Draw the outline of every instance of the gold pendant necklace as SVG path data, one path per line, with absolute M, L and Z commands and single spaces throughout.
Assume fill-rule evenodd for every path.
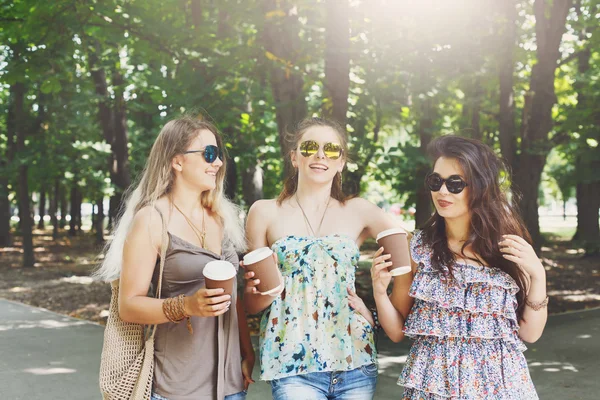
M 202 230 L 200 231 L 191 220 L 191 219 L 187 217 L 185 213 L 172 201 L 173 206 L 179 211 L 193 231 L 197 237 L 200 243 L 200 247 L 205 248 L 205 238 L 206 234 L 205 223 L 205 210 L 202 206 Z

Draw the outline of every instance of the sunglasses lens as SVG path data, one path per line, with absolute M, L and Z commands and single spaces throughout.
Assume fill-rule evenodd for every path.
M 430 174 L 426 179 L 426 184 L 430 190 L 436 192 L 440 190 L 443 183 L 442 179 L 439 175 L 435 174 Z
M 340 145 L 336 143 L 326 143 L 324 146 L 324 153 L 326 157 L 332 160 L 334 160 L 338 159 L 341 155 L 342 150 Z
M 317 153 L 319 149 L 319 145 L 316 141 L 308 140 L 310 141 L 305 141 L 301 143 L 300 147 L 300 151 L 303 156 L 305 157 L 309 157 Z
M 209 163 L 213 163 L 216 159 L 219 154 L 220 154 L 219 150 L 216 146 L 212 145 L 207 145 L 204 151 L 204 155 L 205 161 Z
M 466 187 L 465 183 L 461 178 L 457 177 L 451 177 L 446 180 L 446 186 L 449 192 L 455 194 L 457 194 L 461 192 Z

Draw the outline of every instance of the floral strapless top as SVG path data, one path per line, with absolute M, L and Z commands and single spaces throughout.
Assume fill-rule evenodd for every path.
M 280 239 L 273 244 L 272 248 L 278 255 L 280 269 L 283 275 L 285 289 L 264 313 L 261 321 L 260 338 L 261 380 L 269 380 L 313 372 L 351 370 L 376 361 L 373 329 L 363 316 L 349 307 L 347 288 L 355 289 L 355 270 L 358 266 L 359 248 L 349 236 L 330 235 L 321 237 L 287 236 Z

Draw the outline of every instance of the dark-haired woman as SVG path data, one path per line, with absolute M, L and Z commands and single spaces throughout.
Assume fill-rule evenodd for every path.
M 426 180 L 436 211 L 423 229 L 414 236 L 411 242 L 412 258 L 418 264 L 410 291 L 414 304 L 406 321 L 392 326 L 383 322 L 389 316 L 380 312 L 381 325 L 397 337 L 399 330 L 415 340 L 398 383 L 405 387 L 403 399 L 506 399 L 522 400 L 538 398 L 529 374 L 522 341 L 534 342 L 541 336 L 547 319 L 545 270 L 530 244 L 530 237 L 521 220 L 507 199 L 500 179 L 506 171 L 501 161 L 490 148 L 478 141 L 451 135 L 438 138 L 431 143 L 428 150 L 435 163 L 433 170 Z M 385 280 L 384 261 L 379 257 L 374 260 L 372 270 L 374 281 Z
M 378 207 L 363 199 L 357 198 L 347 199 L 342 190 L 342 174 L 347 158 L 346 132 L 336 123 L 318 118 L 311 118 L 300 123 L 290 137 L 291 149 L 290 155 L 294 170 L 278 199 L 257 201 L 251 208 L 247 222 L 247 235 L 251 249 L 267 246 L 271 247 L 277 255 L 285 289 L 281 294 L 273 297 L 257 293 L 252 271 L 247 273 L 246 307 L 251 314 L 266 310 L 262 317 L 260 344 L 261 379 L 270 381 L 274 400 L 368 400 L 373 398 L 377 376 L 376 355 L 373 334 L 374 317 L 355 293 L 355 273 L 360 255 L 358 246 L 368 237 L 375 237 L 379 232 L 394 227 L 389 217 Z M 407 304 L 404 316 L 408 314 L 410 300 L 408 292 L 412 276 L 408 274 L 396 278 L 394 303 L 401 309 L 402 304 Z

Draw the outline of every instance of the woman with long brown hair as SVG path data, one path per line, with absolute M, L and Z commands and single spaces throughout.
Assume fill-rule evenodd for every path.
M 377 371 L 374 337 L 374 317 L 355 293 L 355 273 L 360 255 L 359 247 L 363 241 L 393 226 L 388 215 L 372 203 L 360 198 L 347 198 L 342 191 L 342 174 L 348 153 L 345 130 L 334 122 L 319 118 L 310 118 L 300 123 L 289 137 L 291 147 L 290 158 L 294 168 L 278 199 L 257 201 L 250 209 L 246 227 L 250 248 L 271 247 L 277 256 L 283 280 L 283 292 L 275 296 L 258 294 L 256 286 L 259 282 L 250 271 L 246 273 L 247 287 L 245 301 L 248 312 L 253 314 L 265 310 L 262 318 L 260 345 L 261 379 L 270 381 L 274 400 L 372 399 L 375 390 Z M 408 292 L 411 273 L 397 278 L 395 302 L 399 308 L 409 303 Z
M 509 176 L 504 164 L 489 147 L 476 140 L 450 135 L 435 139 L 427 148 L 435 166 L 426 180 L 436 211 L 423 229 L 414 236 L 411 242 L 412 258 L 418 264 L 410 291 L 414 304 L 405 323 L 385 324 L 386 314 L 380 313 L 381 324 L 391 336 L 407 335 L 415 340 L 398 383 L 405 387 L 403 399 L 538 399 L 523 353 L 525 347 L 522 341 L 535 342 L 542 334 L 547 318 L 547 304 L 545 270 L 531 245 L 529 234 L 506 194 Z M 385 284 L 384 258 L 378 256 L 373 262 L 372 273 L 376 284 Z
M 208 262 L 225 259 L 238 268 L 237 252 L 245 251 L 246 243 L 238 209 L 224 196 L 223 187 L 225 177 L 224 144 L 216 128 L 211 124 L 194 118 L 182 117 L 169 122 L 163 127 L 152 148 L 139 184 L 131 191 L 124 213 L 115 229 L 114 237 L 108 247 L 104 261 L 96 275 L 101 279 L 110 282 L 119 278 L 119 315 L 123 321 L 146 325 L 156 325 L 152 399 L 193 400 L 201 399 L 238 400 L 245 398 L 255 360 L 242 303 L 237 301 L 235 286 L 231 296 L 223 294 L 223 289 L 206 289 L 203 271 Z M 165 253 L 160 300 L 148 295 L 150 285 L 156 290 L 159 279 L 159 257 Z M 162 239 L 165 235 L 168 239 L 165 250 Z

